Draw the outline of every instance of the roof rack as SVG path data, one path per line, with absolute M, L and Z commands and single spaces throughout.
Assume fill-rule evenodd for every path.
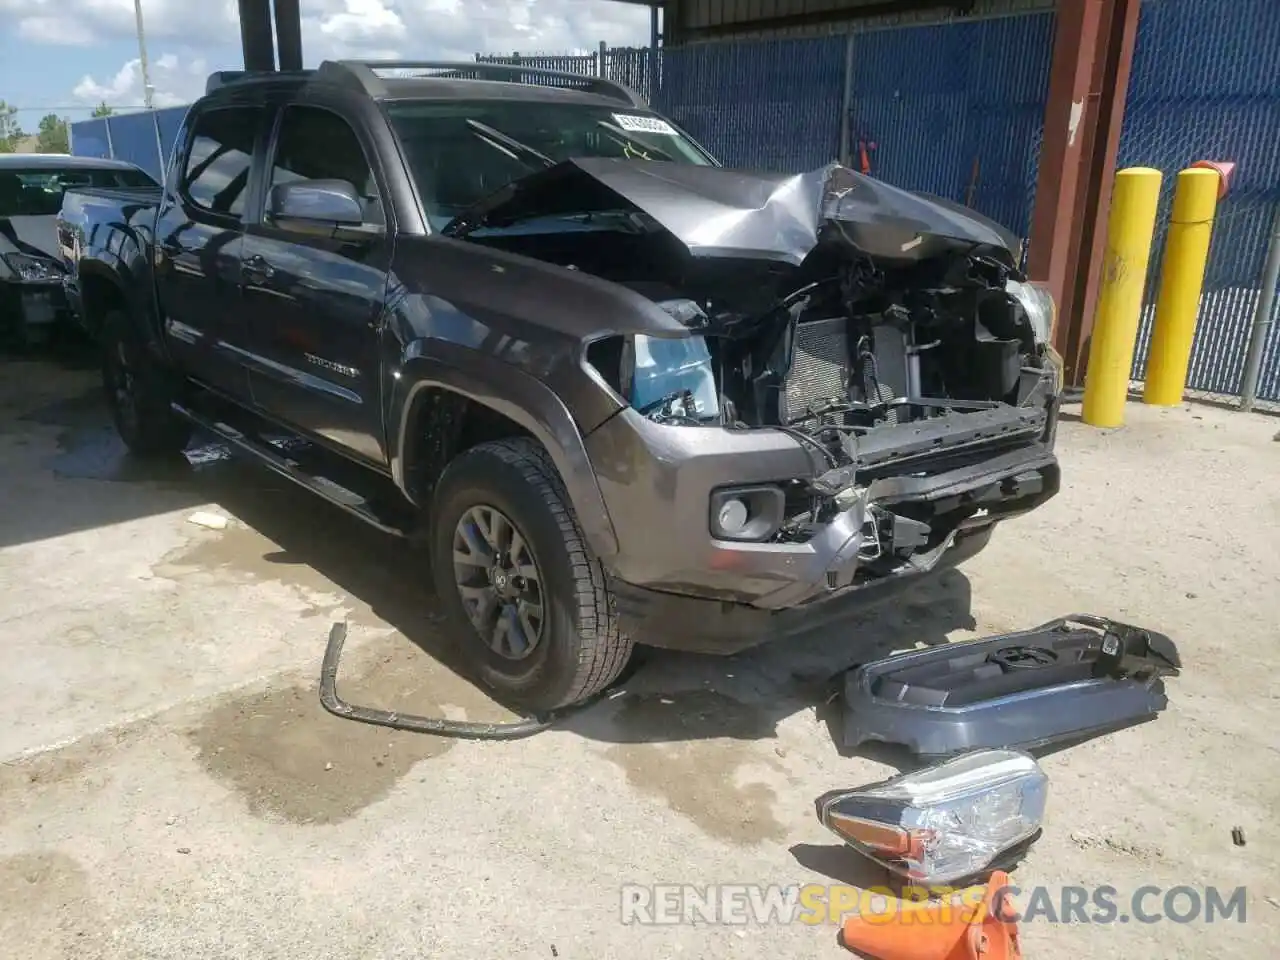
M 441 71 L 437 79 L 470 79 L 521 84 L 547 80 L 556 82 L 548 85 L 578 89 L 619 100 L 633 107 L 647 108 L 647 103 L 637 92 L 623 84 L 601 77 L 564 71 L 509 64 L 497 64 L 466 61 L 373 61 L 341 60 L 323 62 L 315 73 L 316 78 L 356 88 L 372 97 L 385 96 L 388 91 L 383 78 L 376 75 L 378 70 L 422 70 Z
M 212 72 L 207 79 L 205 93 L 208 95 L 223 87 L 238 83 L 251 81 L 303 79 L 307 79 L 316 75 L 314 70 L 287 71 L 229 71 Z

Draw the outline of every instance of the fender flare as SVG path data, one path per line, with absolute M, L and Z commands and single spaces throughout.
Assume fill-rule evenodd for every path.
M 579 427 L 560 397 L 543 382 L 512 365 L 456 345 L 434 341 L 430 345 L 433 356 L 416 355 L 407 358 L 394 382 L 387 426 L 394 431 L 392 470 L 395 482 L 408 497 L 405 462 L 420 397 L 430 388 L 447 390 L 489 408 L 520 425 L 544 446 L 559 472 L 586 540 L 598 558 L 609 558 L 618 552 L 618 540 Z
M 77 268 L 76 291 L 83 314 L 82 323 L 89 324 L 90 304 L 86 297 L 86 279 L 95 284 L 100 283 L 113 287 L 118 294 L 132 323 L 139 327 L 145 341 L 154 350 L 157 346 L 157 335 L 151 323 L 151 309 L 145 298 L 150 276 L 137 274 L 122 260 L 114 257 L 110 260 L 97 256 L 80 261 Z

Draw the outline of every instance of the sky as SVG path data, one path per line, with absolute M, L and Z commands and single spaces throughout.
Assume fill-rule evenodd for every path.
M 605 40 L 612 46 L 644 46 L 649 40 L 649 13 L 647 7 L 608 0 L 301 0 L 305 66 L 333 57 L 440 59 L 472 59 L 475 53 L 586 52 Z M 50 111 L 73 120 L 83 118 L 102 101 L 118 110 L 140 108 L 144 102 L 133 0 L 0 0 L 0 99 L 18 107 L 21 126 L 30 133 Z M 201 94 L 210 71 L 242 68 L 236 0 L 141 0 L 155 106 L 185 104 Z

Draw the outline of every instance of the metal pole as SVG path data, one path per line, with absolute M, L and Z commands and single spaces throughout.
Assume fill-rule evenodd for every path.
M 604 78 L 606 75 L 606 68 L 605 64 L 607 47 L 606 42 L 602 40 L 599 44 L 597 64 L 597 76 Z
M 646 57 L 645 97 L 652 104 L 660 95 L 660 82 L 661 60 L 660 46 L 665 45 L 663 35 L 663 26 L 660 20 L 661 13 L 658 5 L 655 3 L 650 6 L 650 42 Z
M 154 89 L 150 81 L 148 59 L 146 47 L 142 5 L 142 0 L 134 0 L 136 27 L 140 58 L 140 66 L 145 106 L 149 110 L 153 109 L 153 97 Z
M 1263 353 L 1271 326 L 1276 300 L 1276 289 L 1280 279 L 1280 204 L 1277 204 L 1265 267 L 1263 273 L 1262 286 L 1253 321 L 1245 368 L 1242 380 L 1242 393 L 1241 410 L 1252 411 L 1256 401 Z
M 844 166 L 850 166 L 852 161 L 851 150 L 851 121 L 850 114 L 852 106 L 854 54 L 854 34 L 851 30 L 846 36 L 844 75 L 840 129 L 839 162 Z
M 111 118 L 108 116 L 103 118 L 106 139 L 108 151 L 108 158 L 115 159 L 114 148 L 111 130 Z
M 166 159 L 163 147 L 162 137 L 158 120 L 158 113 L 153 111 L 151 115 L 155 134 L 157 150 L 159 175 L 157 178 L 163 187 L 166 176 Z
M 242 51 L 246 72 L 271 72 L 276 70 L 275 43 L 273 36 L 271 7 L 270 0 L 237 0 L 241 32 Z
M 303 56 L 301 32 L 300 0 L 274 0 L 275 32 L 279 67 L 280 71 L 301 71 L 303 67 Z

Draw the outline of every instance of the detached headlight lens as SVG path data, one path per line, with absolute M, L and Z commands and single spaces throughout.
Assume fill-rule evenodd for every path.
M 818 819 L 857 851 L 910 880 L 926 886 L 946 885 L 979 875 L 995 867 L 1002 856 L 1033 840 L 1042 824 L 1047 793 L 1047 777 L 1032 757 L 1018 751 L 988 750 L 975 752 L 862 789 L 829 793 L 817 799 Z
M 62 272 L 56 262 L 51 259 L 35 257 L 19 253 L 9 253 L 3 255 L 4 261 L 22 282 L 38 282 L 62 279 Z
M 1024 308 L 1038 343 L 1046 344 L 1051 343 L 1056 322 L 1056 304 L 1051 294 L 1039 284 L 1009 280 L 1006 285 L 1006 292 L 1016 300 Z

